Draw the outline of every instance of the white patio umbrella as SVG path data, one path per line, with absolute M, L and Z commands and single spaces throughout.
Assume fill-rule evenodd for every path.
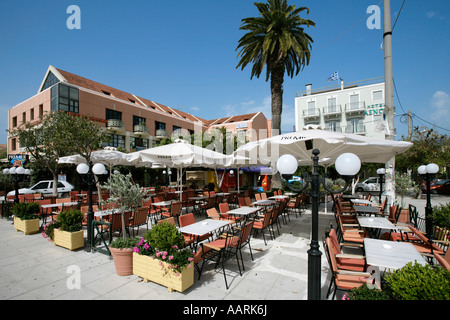
M 361 162 L 376 163 L 385 163 L 394 156 L 402 153 L 408 150 L 413 144 L 409 142 L 378 139 L 352 134 L 348 134 L 316 129 L 310 129 L 276 136 L 247 143 L 236 150 L 235 155 L 250 158 L 244 162 L 250 165 L 264 165 L 271 166 L 275 173 L 277 171 L 276 162 L 281 155 L 286 154 L 292 154 L 298 161 L 299 166 L 312 164 L 312 149 L 320 149 L 319 164 L 325 165 L 334 163 L 337 157 L 342 154 L 347 152 L 356 154 L 360 158 Z
M 127 160 L 134 163 L 138 166 L 149 164 L 153 166 L 163 166 L 176 168 L 178 172 L 177 177 L 177 184 L 178 188 L 181 188 L 181 184 L 183 169 L 190 167 L 204 167 L 208 168 L 229 167 L 233 162 L 233 157 L 222 154 L 208 149 L 193 145 L 182 139 L 176 139 L 174 143 L 161 146 L 138 151 L 128 155 Z

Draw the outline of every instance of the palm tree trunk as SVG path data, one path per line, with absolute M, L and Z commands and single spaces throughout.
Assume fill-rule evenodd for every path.
M 276 61 L 271 69 L 271 92 L 272 114 L 272 136 L 277 135 L 281 133 L 281 118 L 283 103 L 283 91 L 284 73 L 285 71 L 283 58 Z M 276 188 L 281 189 L 282 186 L 281 181 L 281 177 L 278 172 L 272 176 L 272 188 Z

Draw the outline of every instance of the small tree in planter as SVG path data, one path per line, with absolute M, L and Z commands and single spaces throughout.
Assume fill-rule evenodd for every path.
M 115 239 L 111 242 L 109 250 L 113 256 L 116 268 L 116 272 L 120 275 L 132 275 L 132 258 L 133 248 L 137 243 L 132 239 L 126 239 L 126 228 L 124 218 L 125 211 L 135 207 L 141 206 L 144 199 L 145 190 L 133 182 L 132 179 L 131 173 L 124 175 L 118 172 L 116 172 L 111 175 L 106 184 L 101 187 L 109 191 L 110 196 L 106 201 L 102 201 L 102 203 L 115 203 L 120 211 L 122 220 L 122 238 Z
M 13 206 L 12 210 L 14 217 L 14 225 L 17 231 L 23 231 L 26 235 L 35 233 L 39 232 L 39 218 L 38 214 L 40 211 L 40 204 L 33 202 L 24 203 L 26 202 L 20 202 Z

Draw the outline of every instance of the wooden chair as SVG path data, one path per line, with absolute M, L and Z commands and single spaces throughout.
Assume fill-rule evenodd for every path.
M 263 215 L 260 219 L 256 219 L 254 220 L 253 229 L 256 231 L 260 230 L 263 236 L 264 242 L 266 246 L 267 244 L 264 232 L 268 227 L 271 221 L 271 218 L 273 211 L 272 207 L 271 209 L 266 210 Z M 270 233 L 272 240 L 273 240 L 271 232 Z
M 245 203 L 245 198 L 243 197 L 239 197 L 238 199 L 238 203 L 239 207 L 243 207 L 247 206 L 246 201 Z
M 336 258 L 336 264 L 339 269 L 355 271 L 363 272 L 366 268 L 366 261 L 364 255 L 359 255 L 344 253 L 342 250 L 343 247 L 347 247 L 361 250 L 363 253 L 364 247 L 362 244 L 348 243 L 339 243 L 336 231 L 332 227 L 328 235 L 330 239 L 331 247 Z
M 297 214 L 299 214 L 301 217 L 300 201 L 301 203 L 301 195 L 299 195 L 295 197 L 295 202 L 291 202 L 287 203 L 286 208 L 288 213 L 290 212 L 294 212 L 296 217 L 298 218 Z M 289 215 L 288 216 L 289 218 Z
M 255 193 L 255 200 L 257 201 L 261 200 L 261 194 L 259 193 Z
M 170 207 L 170 211 L 162 211 L 161 214 L 162 217 L 166 217 L 166 218 L 170 217 L 174 217 L 176 220 L 177 221 L 181 213 L 182 203 L 181 201 L 175 201 L 177 202 L 172 202 Z
M 195 218 L 193 213 L 189 213 L 187 214 L 181 215 L 179 218 L 179 224 L 180 228 L 186 226 L 190 225 L 194 223 L 195 223 Z M 198 236 L 186 233 L 183 233 L 183 235 L 189 244 L 190 244 L 196 241 L 200 242 L 212 237 L 211 233 L 200 236 Z
M 447 270 L 450 270 L 450 252 L 448 249 L 444 256 L 435 252 L 434 251 L 434 256 L 435 258 L 441 266 Z
M 253 206 L 252 202 L 250 198 L 251 197 L 244 197 L 245 205 L 251 207 Z
M 137 227 L 136 234 L 140 233 L 139 232 L 140 225 L 141 226 L 147 225 L 147 231 L 148 229 L 148 221 L 149 207 L 138 207 L 133 210 L 132 219 L 130 220 L 130 224 L 129 226 L 133 228 L 133 236 L 135 236 L 135 230 Z
M 407 241 L 405 242 L 410 242 L 416 249 L 420 253 L 424 256 L 429 258 L 433 258 L 435 253 L 440 255 L 444 254 L 444 253 L 443 249 L 438 246 L 431 241 L 421 232 L 414 227 L 412 226 L 408 226 L 412 233 L 421 240 L 421 242 L 411 241 Z
M 177 225 L 176 224 L 174 217 L 171 217 L 167 218 L 158 220 L 157 224 L 158 223 L 159 224 L 165 222 L 167 222 L 173 225 Z
M 267 193 L 263 192 L 261 194 L 261 200 L 267 200 Z
M 365 231 L 360 229 L 359 230 L 359 225 L 351 223 L 346 223 L 342 220 L 342 216 L 338 216 L 338 238 L 339 238 L 341 242 L 352 243 L 362 244 L 364 243 L 364 239 L 367 235 Z
M 329 287 L 327 294 L 327 299 L 331 292 L 331 290 L 334 284 L 333 298 L 332 296 L 333 301 L 337 291 L 349 291 L 354 288 L 358 288 L 369 282 L 375 281 L 371 279 L 370 280 L 371 274 L 367 272 L 361 272 L 339 269 L 336 259 L 336 256 L 333 250 L 331 239 L 330 237 L 326 237 L 323 245 L 332 274 Z M 372 283 L 375 287 L 380 288 L 380 283 L 378 282 Z
M 229 288 L 225 270 L 225 262 L 231 258 L 236 257 L 238 267 L 240 276 L 242 276 L 242 272 L 245 269 L 242 256 L 242 249 L 245 245 L 249 246 L 252 259 L 253 261 L 250 244 L 250 235 L 253 223 L 252 221 L 244 225 L 239 235 L 232 235 L 228 233 L 216 240 L 208 243 L 202 243 L 201 246 L 203 262 L 199 274 L 199 280 L 206 262 L 211 261 L 215 262 L 217 267 L 217 265 L 221 264 L 227 290 Z M 239 256 L 241 257 L 242 265 L 242 271 L 240 265 Z
M 228 203 L 222 203 L 220 204 L 219 205 L 219 209 L 220 215 L 222 218 L 223 219 L 229 220 L 235 222 L 242 220 L 242 217 L 238 217 L 233 215 L 228 214 L 227 212 L 231 210 L 230 209 Z

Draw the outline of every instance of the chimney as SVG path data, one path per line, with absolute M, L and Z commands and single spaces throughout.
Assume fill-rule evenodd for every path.
M 312 84 L 308 84 L 304 85 L 306 86 L 306 95 L 311 95 L 311 88 Z

